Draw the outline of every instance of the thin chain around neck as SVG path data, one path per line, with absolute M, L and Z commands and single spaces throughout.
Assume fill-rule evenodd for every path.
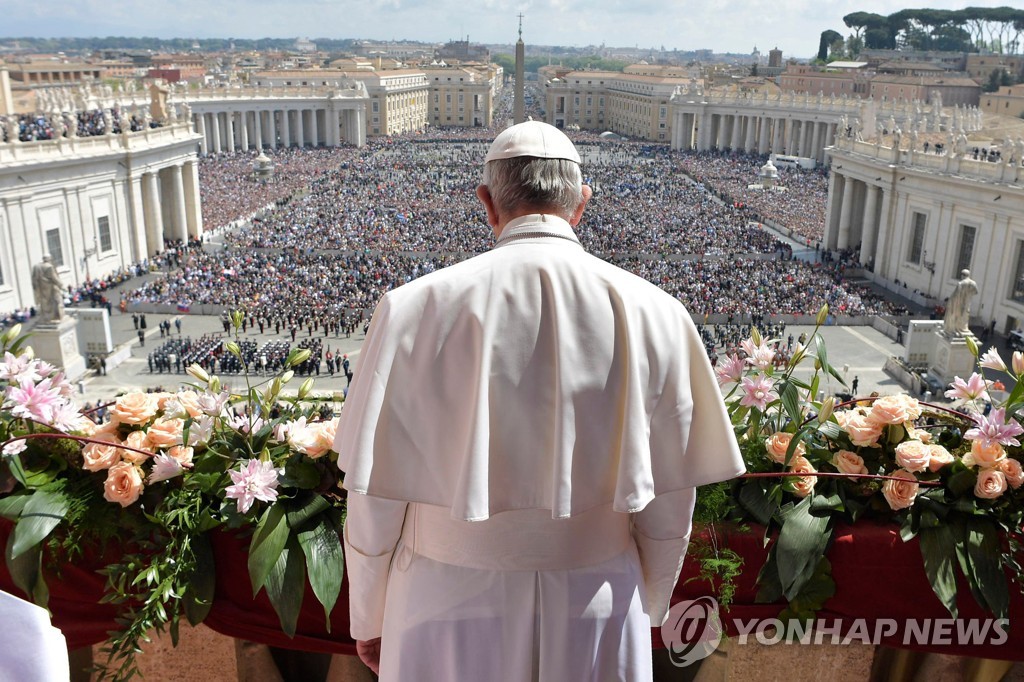
M 550 232 L 542 231 L 529 231 L 507 236 L 502 236 L 496 244 L 501 245 L 512 241 L 530 238 L 547 237 L 551 237 L 563 239 L 570 241 L 578 245 L 582 246 L 575 237 Z

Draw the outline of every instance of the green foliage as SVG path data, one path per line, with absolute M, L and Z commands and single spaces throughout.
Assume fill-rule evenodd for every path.
M 688 580 L 688 582 L 703 581 L 717 587 L 716 597 L 722 609 L 728 609 L 734 599 L 736 591 L 736 579 L 741 575 L 744 563 L 743 558 L 736 552 L 714 541 L 713 529 L 709 540 L 699 537 L 692 538 L 687 553 L 689 561 L 696 561 L 700 567 L 698 575 Z

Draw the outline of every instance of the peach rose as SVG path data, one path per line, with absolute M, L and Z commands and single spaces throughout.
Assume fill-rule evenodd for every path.
M 202 412 L 199 406 L 199 395 L 194 391 L 182 391 L 177 394 L 177 399 L 184 408 L 190 417 L 198 417 Z
M 908 438 L 919 440 L 924 443 L 927 444 L 931 443 L 932 439 L 932 434 L 928 431 L 924 429 L 917 429 L 905 422 L 904 426 L 907 432 Z
M 140 464 L 149 459 L 148 455 L 135 451 L 138 450 L 148 450 L 149 446 L 145 432 L 140 431 L 132 431 L 125 439 L 123 444 L 136 450 L 119 449 L 120 455 L 124 461 L 134 464 Z
M 881 426 L 869 420 L 867 416 L 856 410 L 836 412 L 836 419 L 840 426 L 847 434 L 854 445 L 860 447 L 874 447 L 881 434 Z
M 883 495 L 890 507 L 895 511 L 911 507 L 914 503 L 919 489 L 919 485 L 914 474 L 902 469 L 894 472 L 892 476 L 903 480 L 886 480 L 882 489 Z
M 165 449 L 174 445 L 182 444 L 184 424 L 184 420 L 177 418 L 166 419 L 162 418 L 156 420 L 149 428 L 146 434 L 146 439 L 151 449 Z
M 183 468 L 191 468 L 193 463 L 194 449 L 191 447 L 179 445 L 175 445 L 167 450 L 167 455 L 171 457 L 179 463 Z
M 971 451 L 963 457 L 963 462 L 968 466 L 978 466 L 984 468 L 989 468 L 998 466 L 999 462 L 1006 458 L 1006 453 L 1002 446 L 998 443 L 992 443 L 986 444 L 981 441 L 977 440 L 972 442 Z
M 91 437 L 97 432 L 97 425 L 89 417 L 82 415 L 75 421 L 75 425 L 72 430 L 73 432 L 86 437 Z
M 331 451 L 333 448 L 339 419 L 331 419 L 320 423 L 318 435 L 319 444 L 325 448 L 325 451 Z
M 766 440 L 766 449 L 771 459 L 778 463 L 785 464 L 787 451 L 793 438 L 793 434 L 785 432 L 776 432 Z M 805 455 L 805 445 L 801 443 L 797 445 L 793 454 L 793 460 L 797 457 Z
M 156 403 L 159 410 L 164 410 L 169 400 L 176 398 L 175 394 L 165 391 L 163 392 L 157 392 L 149 394 Z
M 868 471 L 861 456 L 853 452 L 846 450 L 841 450 L 833 456 L 832 463 L 839 472 L 847 474 L 867 474 Z
M 816 486 L 817 480 L 816 476 L 787 477 L 793 493 L 799 497 L 804 498 L 811 494 Z M 811 474 L 816 473 L 816 470 L 804 456 L 795 456 L 791 461 L 789 469 L 791 472 L 799 474 Z
M 83 468 L 88 471 L 96 472 L 110 468 L 121 461 L 119 450 L 113 443 L 107 444 L 88 443 L 82 448 L 83 464 Z
M 289 429 L 288 442 L 295 450 L 312 458 L 318 458 L 324 455 L 330 449 L 331 444 L 322 444 L 320 437 L 320 427 L 319 423 L 312 423 L 305 425 L 301 425 L 297 423 Z
M 995 499 L 1002 495 L 1007 489 L 1007 480 L 1005 474 L 997 468 L 983 468 L 979 472 L 974 491 L 975 496 L 982 499 Z
M 113 442 L 120 442 L 120 439 L 118 435 L 119 425 L 112 421 L 108 421 L 98 427 L 90 437 L 101 440 Z
M 157 403 L 150 394 L 139 392 L 134 392 L 119 397 L 110 410 L 111 420 L 119 424 L 136 425 L 143 425 L 155 416 L 158 410 Z
M 143 482 L 138 468 L 133 464 L 126 462 L 121 462 L 109 468 L 107 478 L 104 484 L 104 497 L 107 501 L 120 504 L 124 508 L 137 501 L 143 489 Z
M 894 395 L 892 396 L 883 396 L 873 401 L 867 419 L 880 426 L 895 424 L 902 424 L 912 419 L 908 404 L 902 395 Z
M 945 447 L 937 444 L 931 444 L 927 446 L 930 455 L 929 470 L 934 473 L 939 471 L 943 467 L 954 462 L 955 459 L 952 454 L 948 452 Z
M 931 447 L 919 441 L 913 440 L 909 440 L 901 443 L 895 448 L 895 458 L 898 465 L 904 469 L 913 472 L 922 472 L 929 468 L 931 460 Z
M 1018 460 L 1007 457 L 998 463 L 998 469 L 1005 475 L 1007 483 L 1011 488 L 1016 489 L 1020 487 L 1024 482 L 1024 470 Z

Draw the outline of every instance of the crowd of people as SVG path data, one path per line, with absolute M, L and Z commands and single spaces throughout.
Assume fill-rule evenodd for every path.
M 480 160 L 492 131 L 431 129 L 430 133 L 372 140 L 364 149 L 267 150 L 275 164 L 275 183 L 264 185 L 253 178 L 253 153 L 238 152 L 203 158 L 200 173 L 205 226 L 216 228 L 256 213 L 248 223 L 224 234 L 224 248 L 176 250 L 178 266 L 127 294 L 128 302 L 189 305 L 207 304 L 245 310 L 253 323 L 291 330 L 292 338 L 349 334 L 368 317 L 380 296 L 389 289 L 490 248 L 494 239 L 473 190 L 480 181 Z M 827 196 L 827 177 L 819 171 L 779 170 L 787 193 L 769 195 L 745 187 L 755 181 L 765 157 L 670 151 L 666 146 L 603 140 L 591 133 L 573 133 L 584 157 L 583 171 L 595 193 L 577 233 L 587 250 L 658 284 L 699 315 L 764 313 L 813 315 L 827 302 L 835 315 L 904 314 L 906 309 L 846 280 L 847 258 L 813 263 L 793 259 L 791 245 L 758 224 L 767 218 L 809 240 L 821 240 Z
M 828 176 L 824 169 L 809 170 L 779 166 L 777 186 L 784 188 L 784 194 L 760 188 L 759 171 L 767 160 L 765 156 L 740 153 L 714 152 L 689 152 L 681 156 L 682 167 L 690 176 L 731 204 L 742 206 L 755 221 L 768 220 L 789 230 L 791 235 L 810 245 L 822 242 L 824 234 L 828 193 Z
M 117 107 L 106 109 L 96 109 L 47 115 L 40 113 L 3 116 L 0 122 L 0 134 L 3 142 L 8 143 L 15 139 L 21 142 L 27 142 L 56 139 L 62 137 L 85 137 L 105 135 L 111 133 L 118 134 L 126 130 L 133 132 L 142 130 L 146 127 L 160 127 L 157 121 L 150 121 Z

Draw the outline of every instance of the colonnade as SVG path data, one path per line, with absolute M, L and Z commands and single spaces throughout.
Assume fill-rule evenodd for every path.
M 812 158 L 822 164 L 825 160 L 825 148 L 833 143 L 839 125 L 837 120 L 825 119 L 819 115 L 809 119 L 782 112 L 763 112 L 751 113 L 677 110 L 672 132 L 672 147 L 676 149 L 696 149 L 700 151 L 715 149 L 728 149 L 763 154 L 773 153 Z
M 129 203 L 134 231 L 132 239 L 135 260 L 141 260 L 164 249 L 166 239 L 186 241 L 190 238 L 199 238 L 204 233 L 200 203 L 198 165 L 194 159 L 182 163 L 144 171 L 127 178 Z
M 257 107 L 236 109 L 234 105 L 222 110 L 198 111 L 198 103 L 193 109 L 194 129 L 201 135 L 200 149 L 203 154 L 267 148 L 317 146 L 337 146 L 345 142 L 360 146 L 366 142 L 365 108 L 361 106 L 340 109 L 329 106 L 305 106 L 294 104 L 281 107 L 269 103 Z M 203 109 L 209 109 L 212 103 L 202 102 Z
M 884 229 L 888 229 L 888 221 L 883 221 L 880 217 L 889 215 L 892 193 L 887 187 L 847 175 L 834 168 L 829 180 L 829 211 L 825 233 L 825 247 L 831 251 L 851 249 L 859 253 L 859 261 L 874 269 L 887 270 L 888 258 Z M 886 174 L 884 181 L 891 185 L 891 178 Z

